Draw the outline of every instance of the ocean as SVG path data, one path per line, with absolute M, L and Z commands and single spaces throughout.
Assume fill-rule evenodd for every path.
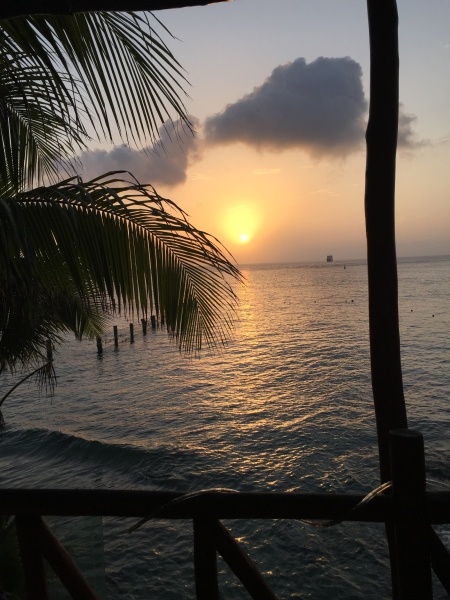
M 366 262 L 355 260 L 345 262 L 273 264 L 242 266 L 247 285 L 238 291 L 240 302 L 233 340 L 216 353 L 205 351 L 199 359 L 180 355 L 163 330 L 149 330 L 145 337 L 135 323 L 135 342 L 130 344 L 128 324 L 119 320 L 119 349 L 114 348 L 112 327 L 104 339 L 104 354 L 98 357 L 95 341 L 78 341 L 68 338 L 55 355 L 58 384 L 52 397 L 38 391 L 34 383 L 22 384 L 2 406 L 6 427 L 0 438 L 0 487 L 108 488 L 193 491 L 217 487 L 248 491 L 367 493 L 379 485 L 377 448 L 370 378 Z M 297 521 L 256 521 L 225 522 L 256 564 L 280 599 L 381 599 L 390 597 L 388 558 L 383 525 L 347 523 L 321 530 Z M 450 256 L 398 259 L 399 300 L 403 374 L 409 426 L 424 433 L 428 483 L 434 489 L 450 489 L 450 372 L 448 368 L 450 321 L 448 302 L 450 287 Z M 134 519 L 102 519 L 52 520 L 62 540 L 92 569 L 90 575 L 103 598 L 172 600 L 195 598 L 191 522 L 155 520 L 128 534 Z M 218 575 L 223 599 L 244 599 L 249 597 L 220 558 Z M 1 396 L 17 379 L 6 374 L 0 378 Z M 450 527 L 441 526 L 442 537 L 450 546 Z M 435 581 L 435 599 L 448 597 Z M 56 584 L 52 584 L 53 598 L 65 598 Z

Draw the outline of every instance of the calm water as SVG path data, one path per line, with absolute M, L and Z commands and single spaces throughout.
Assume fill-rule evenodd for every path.
M 38 394 L 33 384 L 22 386 L 6 402 L 3 410 L 7 428 L 0 440 L 0 486 L 36 486 L 171 489 L 190 491 L 219 486 L 247 491 L 325 491 L 366 493 L 378 485 L 377 451 L 369 372 L 366 265 L 361 260 L 344 263 L 261 265 L 242 268 L 248 284 L 242 292 L 235 338 L 220 354 L 190 360 L 179 355 L 161 330 L 144 337 L 137 330 L 135 343 L 130 346 L 126 323 L 122 323 L 119 349 L 115 351 L 111 334 L 106 341 L 102 358 L 97 357 L 95 343 L 68 341 L 59 351 L 56 362 L 59 381 L 53 399 Z M 383 526 L 347 524 L 322 531 L 294 521 L 226 522 L 281 598 L 336 599 L 389 598 L 388 563 Z M 404 378 L 410 426 L 424 433 L 429 477 L 435 486 L 445 487 L 450 478 L 450 376 L 448 371 L 450 316 L 447 306 L 450 287 L 450 256 L 399 260 L 400 311 Z M 90 536 L 88 553 L 100 559 L 103 533 L 106 580 L 102 592 L 105 598 L 177 599 L 194 597 L 191 523 L 156 521 L 129 535 L 125 529 L 134 522 L 107 518 L 102 526 L 94 520 L 75 528 Z M 223 598 L 247 598 L 237 581 L 220 562 Z M 68 546 L 79 544 L 71 536 L 74 526 L 61 525 Z M 14 381 L 7 375 L 0 380 L 0 393 Z M 447 597 L 436 584 L 436 598 Z

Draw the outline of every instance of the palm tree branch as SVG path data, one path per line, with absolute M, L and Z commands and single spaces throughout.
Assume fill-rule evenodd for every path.
M 120 130 L 141 142 L 148 141 L 148 134 L 153 143 L 158 137 L 156 116 L 161 124 L 170 116 L 166 103 L 186 125 L 190 125 L 180 94 L 185 94 L 178 80 L 186 81 L 180 66 L 160 37 L 149 24 L 148 16 L 129 13 L 100 13 L 80 13 L 73 16 L 31 16 L 3 21 L 1 25 L 12 39 L 38 64 L 51 69 L 56 85 L 60 85 L 59 79 L 62 72 L 71 75 L 75 86 L 82 90 L 104 134 L 113 139 L 110 115 Z M 131 113 L 140 113 L 147 127 L 138 126 L 128 108 L 130 102 L 134 109 Z M 129 64 L 133 64 L 133 69 L 124 69 L 125 57 Z M 130 91 L 128 95 L 124 93 L 125 89 Z M 135 90 L 141 91 L 134 96 Z
M 9 249 L 8 258 L 0 273 L 4 286 L 5 303 L 14 291 L 8 297 L 7 272 L 18 272 L 26 268 L 30 300 L 36 281 L 45 288 L 76 296 L 85 312 L 95 314 L 99 309 L 114 310 L 128 314 L 135 310 L 162 318 L 181 348 L 189 352 L 199 352 L 203 344 L 213 346 L 229 337 L 234 318 L 236 296 L 230 281 L 243 281 L 239 272 L 217 240 L 192 226 L 184 213 L 174 203 L 159 196 L 153 188 L 124 179 L 123 173 L 111 173 L 86 183 L 75 177 L 52 186 L 37 188 L 3 200 L 10 218 L 0 219 L 0 239 L 6 240 Z

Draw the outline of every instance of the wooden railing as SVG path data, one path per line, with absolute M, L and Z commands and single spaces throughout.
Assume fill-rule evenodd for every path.
M 0 515 L 15 515 L 27 591 L 27 600 L 47 600 L 47 587 L 43 563 L 44 557 L 74 600 L 98 600 L 69 555 L 42 520 L 43 515 L 68 516 L 113 516 L 174 519 L 189 519 L 193 521 L 195 579 L 197 600 L 214 600 L 219 598 L 217 567 L 217 552 L 221 555 L 254 600 L 272 600 L 276 598 L 251 560 L 220 521 L 224 519 L 294 519 L 307 520 L 383 522 L 395 528 L 398 589 L 394 591 L 394 598 L 425 600 L 432 598 L 431 566 L 435 571 L 450 596 L 450 554 L 432 528 L 433 524 L 450 523 L 450 492 L 426 492 L 422 435 L 408 430 L 401 430 L 391 433 L 392 483 L 390 491 L 372 495 L 369 501 L 363 495 L 283 493 L 241 493 L 226 491 L 204 491 L 186 495 L 174 492 L 129 491 L 111 490 L 8 489 L 0 491 Z

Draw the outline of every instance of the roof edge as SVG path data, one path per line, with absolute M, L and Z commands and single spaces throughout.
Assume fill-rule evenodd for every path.
M 32 15 L 65 15 L 69 16 L 76 13 L 87 12 L 117 12 L 152 11 L 199 6 L 203 6 L 220 2 L 228 2 L 233 0 L 112 0 L 15 0 L 12 2 L 0 2 L 0 19 L 7 19 L 21 16 Z

